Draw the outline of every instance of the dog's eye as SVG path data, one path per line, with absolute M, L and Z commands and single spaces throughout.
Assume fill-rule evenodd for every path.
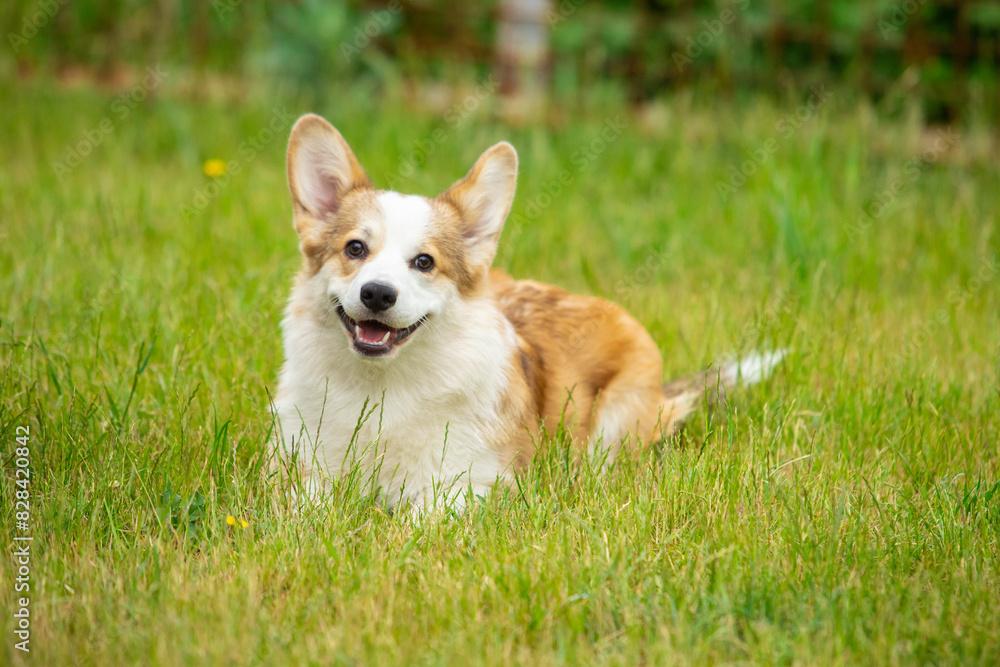
M 363 242 L 355 240 L 348 242 L 345 248 L 345 251 L 348 256 L 352 258 L 359 258 L 364 256 L 367 251 L 366 247 Z
M 433 258 L 426 254 L 421 254 L 414 259 L 414 267 L 423 272 L 429 271 L 433 268 L 435 263 Z

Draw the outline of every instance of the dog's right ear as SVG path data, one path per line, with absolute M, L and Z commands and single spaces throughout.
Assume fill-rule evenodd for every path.
M 503 225 L 509 213 L 515 193 L 518 163 L 516 151 L 508 142 L 499 142 L 483 153 L 465 177 L 454 184 L 439 197 L 454 205 L 462 214 L 466 225 L 463 231 L 471 263 L 490 266 L 494 258 Z
M 372 186 L 369 179 L 343 136 L 328 122 L 318 115 L 308 114 L 301 117 L 292 128 L 287 154 L 287 167 L 288 183 L 294 205 L 297 231 L 302 236 L 310 236 L 312 228 L 339 209 L 345 195 L 353 189 Z

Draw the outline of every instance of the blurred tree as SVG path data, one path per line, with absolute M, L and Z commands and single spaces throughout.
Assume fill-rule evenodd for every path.
M 551 21 L 555 15 L 550 0 L 501 0 L 498 19 L 496 67 L 500 84 L 500 91 L 504 101 L 504 112 L 509 117 L 521 117 L 535 115 L 541 110 L 547 97 L 550 75 L 550 61 L 549 38 Z

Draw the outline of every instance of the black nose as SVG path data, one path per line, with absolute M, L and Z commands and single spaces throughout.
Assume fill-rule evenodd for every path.
M 379 312 L 384 311 L 390 308 L 396 303 L 398 292 L 394 287 L 380 283 L 374 282 L 370 282 L 363 285 L 361 289 L 360 295 L 362 303 L 373 312 Z

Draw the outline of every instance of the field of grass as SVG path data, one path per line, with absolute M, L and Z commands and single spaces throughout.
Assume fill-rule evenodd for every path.
M 891 120 L 840 93 L 809 101 L 713 103 L 681 97 L 631 113 L 612 106 L 555 116 L 549 126 L 505 127 L 490 115 L 491 97 L 473 89 L 455 99 L 468 105 L 434 114 L 402 99 L 380 102 L 348 88 L 324 109 L 251 95 L 239 102 L 193 93 L 168 75 L 152 97 L 44 82 L 0 82 L 5 117 L 0 130 L 0 437 L 2 443 L 0 599 L 3 664 L 332 664 L 1000 664 L 1000 175 L 996 139 L 974 120 L 953 137 L 904 118 Z M 507 138 L 521 153 L 519 192 L 497 262 L 512 273 L 619 300 L 647 326 L 663 350 L 668 377 L 689 373 L 731 353 L 781 345 L 793 351 L 773 379 L 712 412 L 701 410 L 680 437 L 602 475 L 568 458 L 566 442 L 554 440 L 516 489 L 500 490 L 462 515 L 419 522 L 383 511 L 352 486 L 337 488 L 327 504 L 293 513 L 279 482 L 267 476 L 268 401 L 281 361 L 278 319 L 299 261 L 284 173 L 284 143 L 294 116 L 312 109 L 340 128 L 377 184 L 431 195 L 463 175 L 484 147 Z M 29 593 L 16 593 L 15 537 L 31 535 Z M 18 599 L 30 597 L 30 656 L 15 649 Z M 30 484 L 17 486 L 16 435 L 28 427 Z M 16 491 L 29 491 L 29 529 L 17 528 Z M 207 159 L 230 160 L 230 173 L 213 179 L 202 172 Z

